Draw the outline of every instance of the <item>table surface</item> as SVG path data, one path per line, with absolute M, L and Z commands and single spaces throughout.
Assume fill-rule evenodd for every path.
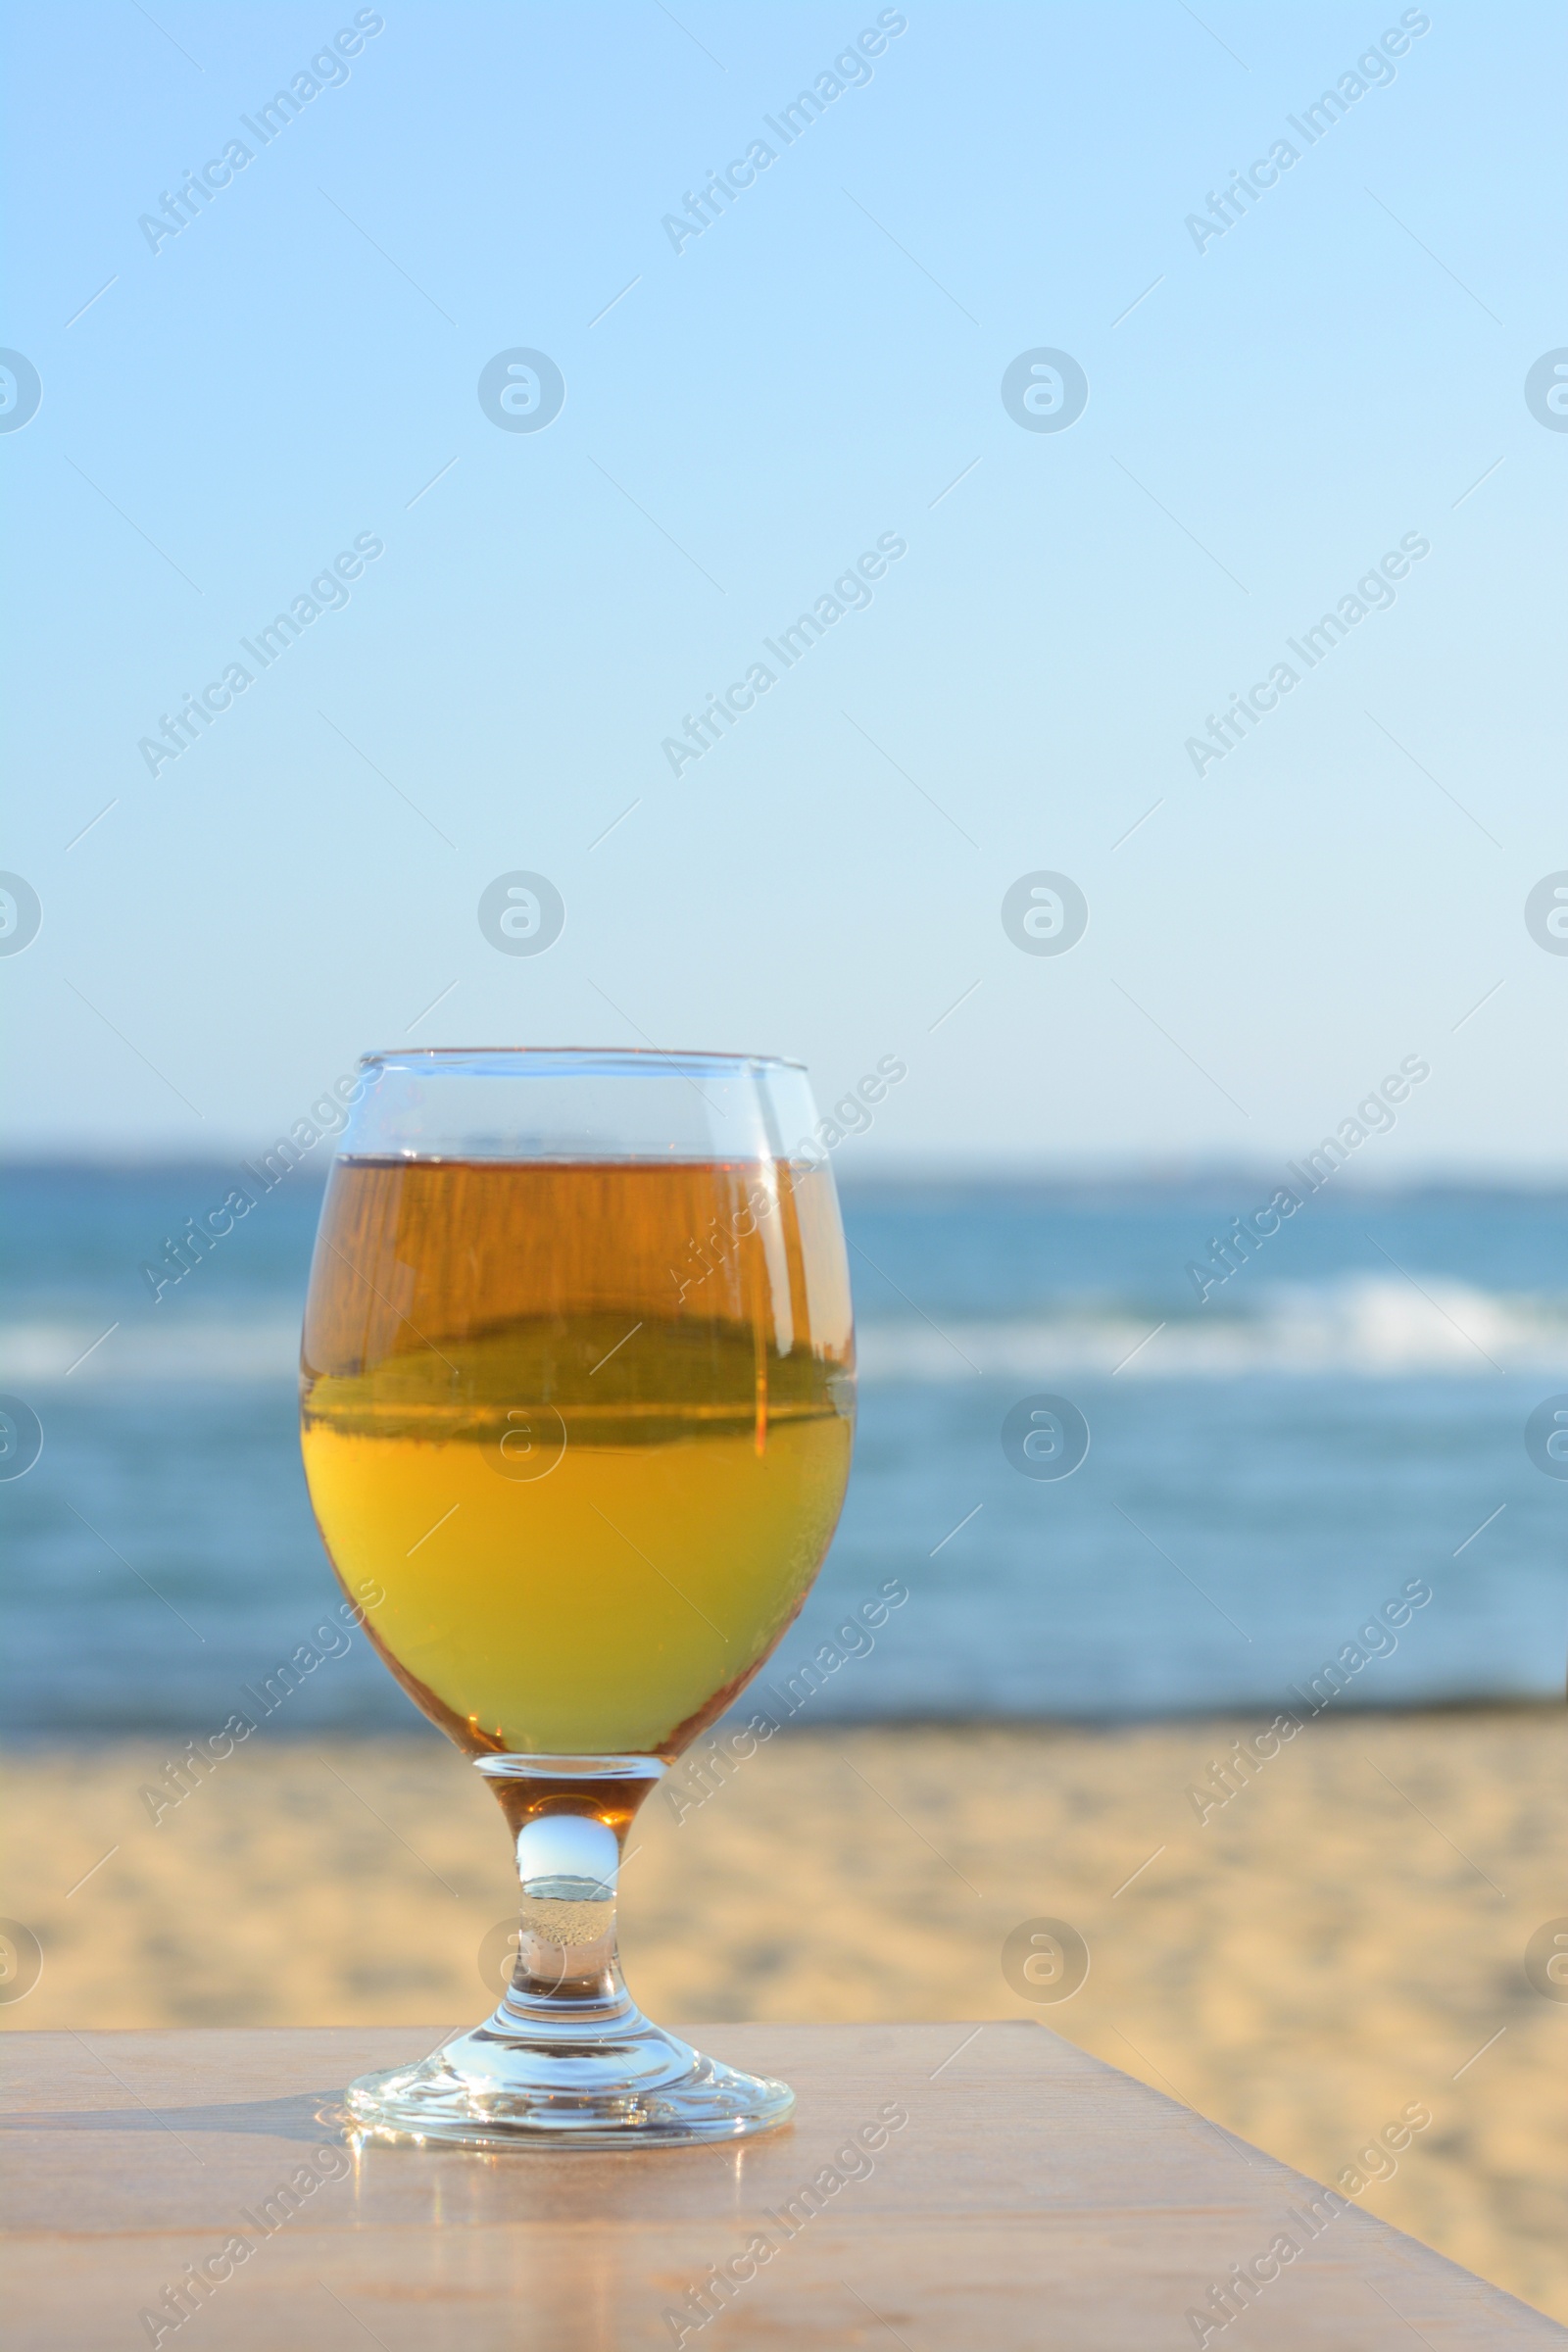
M 1447 2352 L 1568 2344 L 1568 2330 L 1351 2205 L 1334 2210 L 1317 2184 L 1030 2021 L 982 2026 L 736 2026 L 684 2029 L 716 2057 L 792 2082 L 800 2103 L 790 2129 L 730 2148 L 486 2155 L 376 2145 L 354 2152 L 319 2115 L 353 2075 L 423 2055 L 451 2028 L 10 2034 L 5 2035 L 9 2352 L 90 2352 L 156 2341 L 199 2352 L 303 2352 L 378 2344 L 387 2352 L 633 2352 L 641 2345 L 758 2352 L 788 2345 L 915 2352 L 1144 2352 L 1194 2344 Z M 1267 2276 L 1226 2326 L 1210 2292 L 1252 2265 Z M 165 2292 L 206 2263 L 219 2278 L 178 2323 Z

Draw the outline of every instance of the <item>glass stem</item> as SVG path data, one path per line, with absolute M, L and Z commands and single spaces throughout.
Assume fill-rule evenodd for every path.
M 497 1755 L 474 1760 L 497 1795 L 512 1833 L 520 1889 L 518 1952 L 512 1979 L 487 2032 L 573 2041 L 602 2039 L 643 2024 L 620 1972 L 616 1942 L 616 1886 L 626 1834 L 638 1808 L 666 1768 L 659 1758 L 639 1756 L 580 1757 Z

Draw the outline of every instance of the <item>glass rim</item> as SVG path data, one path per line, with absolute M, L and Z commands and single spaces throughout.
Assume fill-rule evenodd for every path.
M 630 1063 L 640 1070 L 692 1064 L 738 1069 L 775 1068 L 805 1071 L 808 1065 L 797 1058 L 763 1054 L 648 1048 L 506 1045 L 371 1050 L 360 1054 L 357 1065 L 361 1070 L 387 1069 L 403 1064 L 468 1063 L 551 1064 L 582 1071 L 610 1069 Z

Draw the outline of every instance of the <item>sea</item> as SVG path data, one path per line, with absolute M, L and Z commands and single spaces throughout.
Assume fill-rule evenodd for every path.
M 793 1720 L 1045 1718 L 1096 1723 L 1225 1712 L 1404 1707 L 1561 1697 L 1568 1647 L 1568 1191 L 1452 1186 L 1374 1192 L 1328 1184 L 1202 1298 L 1189 1268 L 1279 1181 L 1221 1172 L 1174 1181 L 888 1178 L 844 1189 L 862 1365 L 858 1450 L 843 1521 L 815 1591 L 762 1677 L 763 1703 Z M 296 1433 L 297 1334 L 320 1192 L 297 1172 L 155 1303 L 139 1268 L 236 1181 L 221 1167 L 27 1165 L 1 1174 L 7 1311 L 0 1355 L 0 1409 L 43 1447 L 0 1461 L 4 1572 L 3 1732 L 19 1743 L 153 1735 L 177 1744 L 216 1732 L 303 1642 L 320 1656 L 269 1720 L 281 1737 L 418 1730 L 421 1721 L 364 1642 L 344 1635 L 302 1478 Z

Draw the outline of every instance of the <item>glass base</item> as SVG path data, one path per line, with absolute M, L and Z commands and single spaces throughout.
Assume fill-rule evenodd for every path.
M 785 2124 L 794 2108 L 794 2092 L 783 2082 L 746 2075 L 700 2054 L 630 2007 L 610 2034 L 576 2037 L 523 2028 L 505 1999 L 487 2024 L 456 2038 L 417 2064 L 360 2078 L 343 2096 L 352 2132 L 385 2141 L 440 2143 L 492 2151 L 569 2145 L 596 2148 L 705 2143 L 750 2136 Z
M 616 1955 L 615 1895 L 624 1831 L 665 1765 L 650 1755 L 500 1755 L 475 1758 L 476 1767 L 495 1789 L 514 1838 L 521 1893 L 514 1964 L 501 2002 L 485 2025 L 455 2037 L 418 2064 L 366 2077 L 351 2084 L 343 2098 L 351 2133 L 385 2140 L 440 2143 L 484 2150 L 571 2145 L 598 2148 L 724 2141 L 775 2129 L 791 2116 L 795 2094 L 783 2083 L 743 2074 L 702 2055 L 641 2015 L 626 1989 Z

